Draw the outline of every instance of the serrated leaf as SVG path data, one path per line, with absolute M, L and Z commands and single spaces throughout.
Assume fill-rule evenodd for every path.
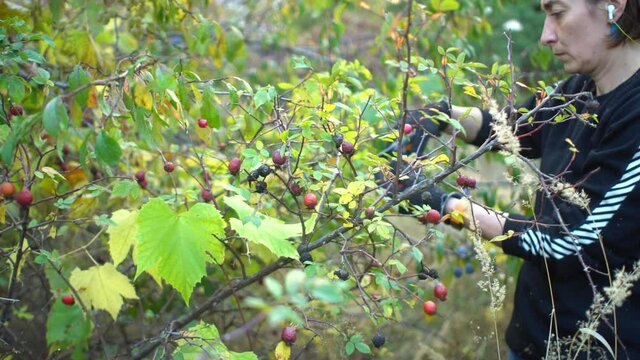
M 281 340 L 277 345 L 274 354 L 276 358 L 276 360 L 287 360 L 290 358 L 291 352 L 291 347 Z
M 107 232 L 109 235 L 109 248 L 110 254 L 115 265 L 119 264 L 125 259 L 131 248 L 135 243 L 135 237 L 137 233 L 137 227 L 136 222 L 138 214 L 138 211 L 130 211 L 123 209 L 114 212 L 110 219 L 116 225 L 111 225 L 107 228 Z
M 105 310 L 111 315 L 115 321 L 122 306 L 124 298 L 129 299 L 138 299 L 134 288 L 127 277 L 119 272 L 112 263 L 105 263 L 104 265 L 94 266 L 86 270 L 82 270 L 75 268 L 72 272 L 69 280 L 72 285 L 78 292 L 85 306 Z
M 60 129 L 68 127 L 69 119 L 67 110 L 62 101 L 59 97 L 55 97 L 46 105 L 43 114 L 43 125 L 46 131 L 52 136 L 56 136 L 60 130 Z
M 211 204 L 199 203 L 191 207 L 189 211 L 177 214 L 162 199 L 154 198 L 144 205 L 139 212 L 137 221 L 138 229 L 136 251 L 138 270 L 136 277 L 142 272 L 152 268 L 157 269 L 157 275 L 180 292 L 184 300 L 188 303 L 194 287 L 206 273 L 206 263 L 214 260 L 221 264 L 224 260 L 224 245 L 216 238 L 223 238 L 226 225 L 217 209 Z
M 120 160 L 122 153 L 121 149 L 117 141 L 108 135 L 108 132 L 103 131 L 98 134 L 95 146 L 96 155 L 98 159 L 104 162 L 108 165 L 113 166 L 117 165 Z
M 239 236 L 243 237 L 254 243 L 260 244 L 266 247 L 276 255 L 295 259 L 299 259 L 299 255 L 294 245 L 286 239 L 293 237 L 297 237 L 302 235 L 302 228 L 300 224 L 286 224 L 279 220 L 256 212 L 254 208 L 244 202 L 242 196 L 224 197 L 225 204 L 233 209 L 238 215 L 239 219 L 233 217 L 229 220 L 231 228 L 235 230 Z M 260 223 L 257 227 L 253 222 L 243 223 L 240 219 L 248 218 L 255 215 L 260 217 Z M 307 232 L 312 231 L 312 224 L 316 222 L 314 216 L 304 223 Z

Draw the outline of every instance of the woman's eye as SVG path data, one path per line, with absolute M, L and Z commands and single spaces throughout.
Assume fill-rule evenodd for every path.
M 564 13 L 564 11 L 558 11 L 557 12 L 553 12 L 552 11 L 551 16 L 557 18 L 563 17 L 562 16 Z

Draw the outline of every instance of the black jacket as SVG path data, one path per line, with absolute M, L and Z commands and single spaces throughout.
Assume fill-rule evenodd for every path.
M 558 121 L 544 122 L 558 115 L 558 110 L 540 112 L 532 123 L 518 128 L 523 155 L 532 158 L 540 158 L 540 171 L 551 176 L 561 174 L 565 182 L 576 185 L 578 191 L 583 191 L 591 198 L 587 209 L 566 201 L 558 193 L 550 200 L 538 192 L 536 199 L 533 218 L 510 214 L 504 231 L 513 230 L 516 235 L 503 242 L 503 252 L 525 259 L 519 274 L 516 291 L 514 311 L 506 335 L 508 346 L 524 359 L 539 359 L 545 357 L 550 333 L 561 338 L 573 337 L 578 331 L 577 322 L 586 320 L 586 312 L 593 301 L 593 290 L 584 267 L 599 291 L 610 284 L 609 273 L 613 276 L 616 271 L 623 268 L 629 271 L 640 258 L 640 171 L 640 71 L 611 92 L 596 98 L 600 105 L 589 109 L 597 115 L 597 121 L 585 121 L 575 117 Z M 640 359 L 640 285 L 635 283 L 631 294 L 616 312 L 618 339 L 618 359 Z M 575 75 L 568 79 L 562 87 L 562 94 L 574 94 L 585 91 L 595 92 L 594 81 L 586 76 Z M 601 322 L 598 331 L 614 350 L 613 316 L 607 316 L 610 325 Z M 481 145 L 490 135 L 490 116 L 485 116 L 480 133 L 474 142 Z M 593 355 L 601 353 L 604 348 L 593 336 L 591 343 L 583 347 Z M 575 101 L 576 114 L 587 112 L 585 103 Z M 536 100 L 534 96 L 524 106 L 532 110 Z M 577 153 L 571 151 L 568 139 L 576 146 Z M 561 216 L 562 222 L 557 218 L 554 203 Z M 563 104 L 560 99 L 549 106 Z M 563 222 L 567 227 L 558 226 Z M 578 343 L 574 342 L 574 352 Z

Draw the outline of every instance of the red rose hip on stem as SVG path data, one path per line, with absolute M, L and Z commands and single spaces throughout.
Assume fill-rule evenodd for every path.
M 15 187 L 12 183 L 8 182 L 3 182 L 0 186 L 0 193 L 5 197 L 9 197 L 14 195 L 15 191 Z
M 307 193 L 304 197 L 303 202 L 306 207 L 310 209 L 314 208 L 317 205 L 318 201 L 316 195 L 312 193 Z
M 468 187 L 472 189 L 476 187 L 476 179 L 472 178 L 467 178 L 466 185 Z
M 282 155 L 280 151 L 281 150 L 275 150 L 272 155 L 272 160 L 274 164 L 280 166 L 284 165 L 287 159 L 287 157 Z
M 238 158 L 235 158 L 231 159 L 228 165 L 228 169 L 229 173 L 233 175 L 237 175 L 239 173 L 242 161 Z
M 33 200 L 33 196 L 32 192 L 28 189 L 23 189 L 17 194 L 16 198 L 16 202 L 20 205 L 24 207 L 26 207 L 30 206 Z
M 403 130 L 403 131 L 405 135 L 409 135 L 413 130 L 413 126 L 410 124 L 405 124 Z
M 375 215 L 375 209 L 373 207 L 369 207 L 365 209 L 365 215 L 367 219 L 373 219 Z
M 68 305 L 66 306 L 71 306 L 75 304 L 75 300 L 73 296 L 69 294 L 65 295 L 64 295 L 61 300 L 63 304 Z
M 208 202 L 212 201 L 214 197 L 211 191 L 207 189 L 202 189 L 200 195 L 203 201 Z
M 466 187 L 467 185 L 467 177 L 463 175 L 460 175 L 456 180 L 457 185 L 461 187 Z
M 428 211 L 425 216 L 426 221 L 429 223 L 435 224 L 439 222 L 441 218 L 441 216 L 440 212 L 434 209 L 432 209 Z
M 173 163 L 169 161 L 168 161 L 164 163 L 164 168 L 165 172 L 169 173 L 173 172 L 175 168 Z
M 293 183 L 290 185 L 290 189 L 291 193 L 295 196 L 297 196 L 301 195 L 302 191 L 302 187 L 297 183 Z
M 342 153 L 346 156 L 349 156 L 353 154 L 354 152 L 354 145 L 350 142 L 345 140 L 345 141 L 342 142 L 341 148 L 340 148 Z
M 435 302 L 428 300 L 430 301 L 425 301 L 423 304 L 423 309 L 425 314 L 430 316 L 436 314 L 437 310 L 437 305 Z
M 283 329 L 283 330 L 281 334 L 281 340 L 287 344 L 288 345 L 289 345 L 293 344 L 296 340 L 297 339 L 296 328 L 295 326 L 288 326 Z
M 139 170 L 139 171 L 135 173 L 134 177 L 137 182 L 142 182 L 146 180 L 146 172 L 143 170 Z
M 446 301 L 447 293 L 447 289 L 445 285 L 441 283 L 437 283 L 434 288 L 434 296 L 440 300 L 444 301 L 445 299 Z
M 202 128 L 206 128 L 208 125 L 208 121 L 206 119 L 202 118 L 197 121 L 198 127 Z

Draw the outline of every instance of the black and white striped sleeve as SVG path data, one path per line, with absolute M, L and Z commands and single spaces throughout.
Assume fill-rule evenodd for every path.
M 606 267 L 605 257 L 610 266 L 631 263 L 640 256 L 640 242 L 637 237 L 640 232 L 640 116 L 627 114 L 628 118 L 611 125 L 595 148 L 590 149 L 585 162 L 583 174 L 589 174 L 577 189 L 585 192 L 591 200 L 587 209 L 558 198 L 541 200 L 541 209 L 537 209 L 535 219 L 511 214 L 505 225 L 505 232 L 512 229 L 516 235 L 502 243 L 505 252 L 532 261 L 545 259 L 547 263 L 562 264 L 562 272 L 568 272 L 567 263 L 574 263 L 576 269 L 581 269 L 585 265 L 601 269 Z M 582 262 L 577 261 L 577 254 L 581 254 Z

